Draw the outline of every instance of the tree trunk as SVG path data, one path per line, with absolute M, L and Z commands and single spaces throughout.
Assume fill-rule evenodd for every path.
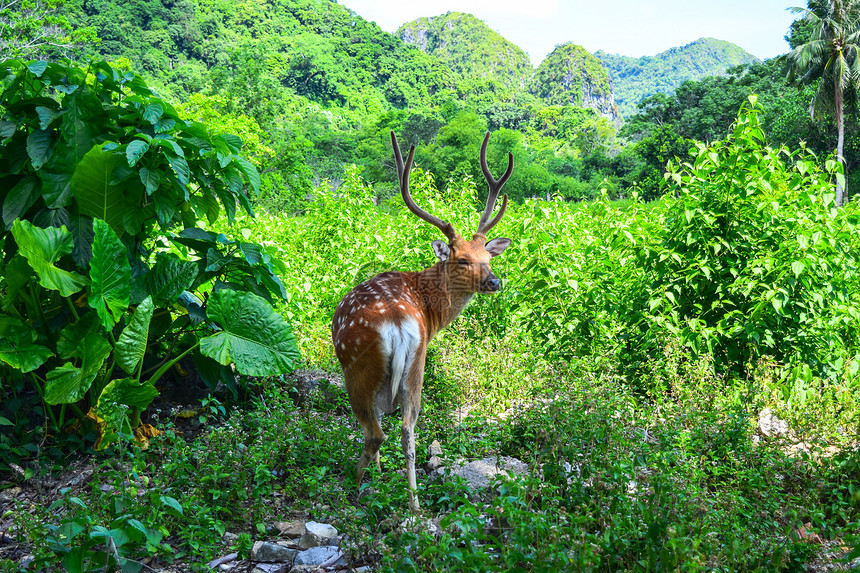
M 844 114 L 843 91 L 839 78 L 834 81 L 835 101 L 835 111 L 838 134 L 837 155 L 838 160 L 842 165 L 844 174 L 846 167 L 843 154 L 844 146 Z M 836 195 L 836 205 L 840 207 L 843 203 L 844 190 L 842 185 L 837 178 Z

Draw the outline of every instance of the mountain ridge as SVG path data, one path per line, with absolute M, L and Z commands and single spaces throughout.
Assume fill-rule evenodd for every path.
M 730 68 L 760 60 L 734 43 L 713 38 L 700 38 L 688 44 L 672 47 L 653 56 L 634 57 L 608 53 L 602 50 L 590 53 L 573 41 L 561 43 L 534 68 L 525 51 L 470 13 L 449 12 L 437 16 L 421 17 L 402 24 L 395 33 L 400 40 L 439 60 L 463 80 L 495 81 L 508 89 L 527 91 L 553 105 L 567 104 L 594 109 L 604 117 L 616 121 L 622 116 L 629 117 L 636 113 L 636 104 L 646 97 L 658 93 L 670 93 L 685 81 L 723 74 Z
M 608 68 L 612 81 L 615 100 L 622 114 L 627 117 L 636 112 L 636 104 L 647 96 L 659 93 L 670 93 L 685 81 L 701 79 L 706 76 L 723 75 L 729 68 L 761 61 L 739 46 L 728 41 L 704 37 L 684 45 L 670 48 L 652 56 L 633 57 L 607 53 L 600 49 L 593 54 Z M 671 74 L 666 74 L 666 69 L 671 70 Z

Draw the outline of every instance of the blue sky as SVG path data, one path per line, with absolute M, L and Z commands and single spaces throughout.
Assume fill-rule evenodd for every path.
M 514 2 L 507 0 L 434 0 L 393 2 L 389 0 L 338 0 L 341 4 L 353 10 L 366 19 L 375 22 L 386 31 L 393 32 L 402 24 L 422 16 L 434 16 L 453 11 L 472 13 L 506 38 L 525 50 L 535 66 L 558 44 L 574 42 L 593 52 L 599 49 L 627 56 L 651 56 L 672 47 L 686 44 L 702 37 L 712 37 L 733 42 L 759 58 L 766 59 L 789 51 L 784 36 L 796 15 L 786 9 L 792 6 L 806 6 L 802 0 L 569 0 L 529 0 Z

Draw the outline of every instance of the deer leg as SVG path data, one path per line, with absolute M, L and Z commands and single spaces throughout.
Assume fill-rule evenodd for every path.
M 417 486 L 415 463 L 415 448 L 414 429 L 417 418 L 417 408 L 413 414 L 409 413 L 410 407 L 404 413 L 402 429 L 401 440 L 403 451 L 406 461 L 407 476 L 409 491 L 409 502 L 410 508 L 415 511 L 419 510 L 419 505 L 416 494 Z
M 371 414 L 368 423 L 361 422 L 364 433 L 364 444 L 362 452 L 357 465 L 357 483 L 360 484 L 366 469 L 372 460 L 376 461 L 377 467 L 379 467 L 379 450 L 386 437 L 381 428 L 378 420 L 374 414 Z
M 377 468 L 381 473 L 380 455 L 378 446 L 374 458 Z M 376 411 L 377 426 L 380 427 L 381 432 L 381 426 L 383 413 L 381 409 Z
M 409 491 L 409 501 L 410 509 L 416 512 L 419 508 L 417 497 L 417 484 L 415 462 L 416 460 L 414 430 L 420 410 L 421 402 L 421 389 L 423 381 L 423 373 L 424 365 L 423 354 L 415 358 L 415 364 L 408 382 L 408 390 L 403 397 L 401 404 L 403 412 L 403 418 L 401 438 L 401 443 L 406 462 L 407 476 Z
M 345 370 L 345 380 L 353 412 L 363 431 L 364 441 L 363 449 L 358 461 L 356 472 L 357 483 L 360 484 L 366 469 L 372 460 L 379 460 L 379 448 L 386 438 L 381 428 L 380 422 L 382 413 L 375 406 L 375 393 L 365 389 L 373 389 L 375 380 L 372 372 L 366 369 L 360 370 L 351 370 Z

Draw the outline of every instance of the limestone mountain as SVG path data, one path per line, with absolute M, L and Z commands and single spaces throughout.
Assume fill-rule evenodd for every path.
M 457 12 L 450 12 L 436 17 L 423 17 L 402 25 L 395 33 L 404 43 L 414 45 L 424 52 L 434 56 L 449 67 L 463 79 L 482 78 L 494 80 L 509 88 L 524 89 L 534 71 L 527 54 L 520 48 L 504 38 L 473 15 Z
M 614 121 L 618 120 L 618 112 L 615 104 L 610 76 L 606 68 L 600 60 L 580 46 L 570 43 L 557 46 L 539 66 L 530 83 L 529 91 L 552 105 L 562 105 L 569 104 L 579 107 L 595 109 L 599 114 Z
M 601 51 L 595 53 L 609 71 L 616 103 L 622 115 L 628 117 L 636 112 L 636 104 L 647 96 L 657 93 L 671 93 L 684 82 L 690 80 L 697 80 L 707 76 L 721 75 L 729 68 L 758 61 L 756 57 L 730 42 L 709 38 L 701 38 L 689 44 L 669 49 L 656 55 L 637 58 L 612 54 Z

